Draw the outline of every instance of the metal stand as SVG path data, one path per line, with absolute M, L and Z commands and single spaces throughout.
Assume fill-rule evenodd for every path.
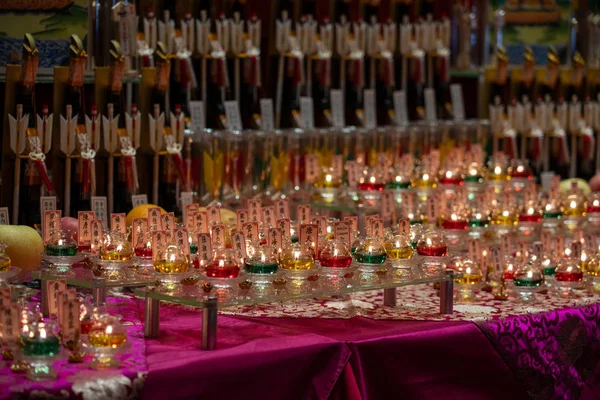
M 216 348 L 217 334 L 217 317 L 218 313 L 217 306 L 217 297 L 210 297 L 206 303 L 203 309 L 202 320 L 202 336 L 201 349 L 206 350 L 213 350 Z
M 95 306 L 98 307 L 106 302 L 106 294 L 107 290 L 104 286 L 105 279 L 102 277 L 93 277 L 94 286 L 92 292 L 93 301 Z
M 105 303 L 106 301 L 106 288 L 104 287 L 95 287 L 92 289 L 92 293 L 94 304 L 97 307 Z
M 384 299 L 383 301 L 385 306 L 394 307 L 396 307 L 396 288 L 387 288 L 389 289 L 384 289 Z
M 144 336 L 148 338 L 157 338 L 159 334 L 159 327 L 160 305 L 160 300 L 146 297 L 145 302 L 145 317 L 144 332 Z
M 453 279 L 454 271 L 446 271 L 446 279 L 440 282 L 440 314 L 445 315 L 453 313 Z

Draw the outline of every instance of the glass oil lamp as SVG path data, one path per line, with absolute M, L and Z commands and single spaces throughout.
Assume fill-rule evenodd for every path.
M 563 211 L 562 206 L 557 199 L 546 197 L 542 199 L 542 229 L 551 231 L 553 233 L 557 233 L 558 229 L 562 226 Z
M 127 349 L 130 345 L 124 328 L 120 321 L 115 317 L 105 313 L 95 320 L 88 333 L 86 346 L 90 352 L 94 354 L 94 358 L 90 366 L 94 369 L 113 368 L 118 367 L 118 362 L 114 357 Z
M 406 169 L 397 167 L 391 169 L 391 179 L 386 183 L 385 188 L 388 190 L 399 191 L 399 192 L 412 189 L 412 184 L 410 171 L 406 171 Z M 401 197 L 398 198 L 401 199 Z
M 587 264 L 585 271 L 585 278 L 589 292 L 590 291 L 597 294 L 600 293 L 600 260 L 597 255 L 593 255 Z
M 574 290 L 582 286 L 584 275 L 581 265 L 580 259 L 573 254 L 562 259 L 558 267 L 556 268 L 554 276 L 555 282 L 555 290 L 560 297 L 570 298 L 577 297 Z
M 141 259 L 147 260 L 151 260 L 152 256 L 152 239 L 151 232 L 147 232 L 142 234 L 140 238 L 136 244 L 135 243 L 134 252 L 135 256 Z
M 529 201 L 520 207 L 518 218 L 518 230 L 521 235 L 530 238 L 538 236 L 542 225 L 543 216 L 537 201 Z
M 45 246 L 45 251 L 42 255 L 42 259 L 49 265 L 53 274 L 61 276 L 70 276 L 75 274 L 72 269 L 72 265 L 84 260 L 87 257 L 78 253 L 78 246 L 72 231 L 65 230 L 63 231 L 55 230 L 50 233 L 50 238 L 48 242 Z
M 189 258 L 177 245 L 168 245 L 166 246 L 162 246 L 158 249 L 156 258 L 153 262 L 153 264 L 155 275 L 160 281 L 161 285 L 160 289 L 166 292 L 175 292 L 180 289 L 180 283 L 182 279 L 186 277 L 186 274 L 190 266 Z
M 416 249 L 418 241 L 420 237 L 423 233 L 425 230 L 424 226 L 420 223 L 415 223 L 410 226 L 409 238 L 411 245 L 414 249 Z
M 594 191 L 588 198 L 586 210 L 587 220 L 591 229 L 595 231 L 600 231 L 600 193 Z
M 525 187 L 527 183 L 533 179 L 533 172 L 530 167 L 528 160 L 520 159 L 513 159 L 508 169 L 508 173 L 510 181 L 512 185 L 516 192 L 521 192 Z
M 100 259 L 106 261 L 128 261 L 133 258 L 134 254 L 131 243 L 127 239 L 126 235 L 119 232 L 114 231 L 105 233 L 103 236 L 102 246 L 100 250 Z
M 385 241 L 384 246 L 386 253 L 386 257 L 391 268 L 392 279 L 396 281 L 401 281 L 413 279 L 415 276 L 414 270 L 413 272 L 415 258 L 413 258 L 415 251 L 411 244 L 409 236 L 399 234 L 391 237 Z
M 446 238 L 448 245 L 454 248 L 463 248 L 466 242 L 465 239 L 467 235 L 467 230 L 469 226 L 468 213 L 467 209 L 462 206 L 454 206 L 451 210 L 442 220 L 441 227 Z
M 454 256 L 449 262 L 446 267 L 447 270 L 454 270 L 455 300 L 462 302 L 469 303 L 474 301 L 476 292 L 483 286 L 483 274 L 481 268 L 469 258 L 462 256 Z
M 46 255 L 56 257 L 76 256 L 78 249 L 77 243 L 73 236 L 73 231 L 63 230 L 65 231 L 53 231 L 50 235 L 51 237 L 45 248 Z
M 468 226 L 468 235 L 472 238 L 479 239 L 484 237 L 488 231 L 490 224 L 489 211 L 483 210 L 473 209 L 469 215 Z
M 255 246 L 251 255 L 248 256 L 245 262 L 245 269 L 248 274 L 265 275 L 269 275 L 276 274 L 279 267 L 277 257 L 277 252 L 273 246 Z
M 290 293 L 297 294 L 305 293 L 311 290 L 306 280 L 311 276 L 316 275 L 316 266 L 313 254 L 313 249 L 307 244 L 302 245 L 298 243 L 293 243 L 283 249 L 280 258 L 280 266 L 285 272 L 286 276 L 289 280 L 289 285 L 287 289 Z
M 381 197 L 381 193 L 385 189 L 385 184 L 383 176 L 383 172 L 373 167 L 363 169 L 363 173 L 359 179 L 358 187 L 359 195 L 369 204 L 374 206 Z
M 32 380 L 52 380 L 57 378 L 53 363 L 62 358 L 61 347 L 57 332 L 56 326 L 53 321 L 44 322 L 40 320 L 35 320 L 30 322 L 22 329 L 20 338 L 21 358 L 30 365 L 27 371 L 27 377 Z
M 339 174 L 335 174 L 333 168 L 327 168 L 323 170 L 319 178 L 313 185 L 315 190 L 315 195 L 312 197 L 316 200 L 321 200 L 327 203 L 333 202 L 336 198 L 339 189 L 342 184 L 342 179 Z
M 485 187 L 485 171 L 482 165 L 475 162 L 471 162 L 468 166 L 464 175 L 464 183 L 467 190 L 469 200 L 473 200 L 474 196 L 484 191 Z
M 422 257 L 422 272 L 424 277 L 428 277 L 439 276 L 443 271 L 448 258 L 448 246 L 444 235 L 439 229 L 428 229 L 420 235 L 416 247 L 418 255 Z
M 89 259 L 95 264 L 94 270 L 96 275 L 100 275 L 110 281 L 122 281 L 127 279 L 127 268 L 133 265 L 134 250 L 126 235 L 116 231 L 104 233 L 102 239 L 101 246 L 99 250 L 99 256 L 93 256 Z
M 493 186 L 496 193 L 501 193 L 503 190 L 505 185 L 510 178 L 508 174 L 508 164 L 506 160 L 500 159 L 494 159 L 489 161 L 487 171 L 487 175 L 486 177 L 489 185 Z
M 518 223 L 518 216 L 513 207 L 509 204 L 499 204 L 498 208 L 497 208 L 492 211 L 491 220 L 492 227 L 496 235 L 500 237 L 506 234 L 511 234 L 515 228 Z
M 437 181 L 435 172 L 430 169 L 427 163 L 422 163 L 417 166 L 414 173 L 413 178 L 412 185 L 416 192 L 417 197 L 421 198 L 426 197 L 432 194 L 434 189 L 437 187 Z
M 387 256 L 383 241 L 377 237 L 366 237 L 361 246 L 355 250 L 354 257 L 359 273 L 359 279 L 362 284 L 371 284 L 380 281 L 379 274 L 387 272 L 387 268 L 385 266 Z
M 512 281 L 516 292 L 517 292 L 521 300 L 525 302 L 533 301 L 535 293 L 539 291 L 544 285 L 544 275 L 539 260 L 525 262 L 518 266 L 514 273 Z
M 234 250 L 225 248 L 220 248 L 213 250 L 213 255 L 212 262 L 205 267 L 205 274 L 216 290 L 215 292 L 220 299 L 223 300 L 231 297 L 234 293 L 233 285 L 237 282 L 241 274 L 241 262 Z
M 567 195 L 563 201 L 563 224 L 567 229 L 572 230 L 579 228 L 584 222 L 587 208 L 585 198 L 581 193 L 575 192 Z
M 326 244 L 320 254 L 320 262 L 322 269 L 322 273 L 325 279 L 324 286 L 330 290 L 335 290 L 347 287 L 348 284 L 344 276 L 348 273 L 353 260 L 352 255 L 350 250 L 344 242 L 340 240 L 329 240 Z
M 464 177 L 461 169 L 459 165 L 455 164 L 450 164 L 445 167 L 440 169 L 438 173 L 438 185 L 444 192 L 445 196 L 453 196 L 456 192 L 456 187 L 464 185 Z
M 299 239 L 299 222 L 297 221 L 290 221 L 290 239 L 292 243 L 297 243 Z

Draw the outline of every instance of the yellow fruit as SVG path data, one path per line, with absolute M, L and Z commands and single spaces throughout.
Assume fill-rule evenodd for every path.
M 572 187 L 573 182 L 575 182 L 580 190 L 582 190 L 584 195 L 589 195 L 591 191 L 590 186 L 587 182 L 581 179 L 577 178 L 570 178 L 572 179 L 567 179 L 560 182 L 560 191 L 564 194 L 569 193 Z
M 146 205 L 141 205 L 137 206 L 130 211 L 127 215 L 126 221 L 127 225 L 127 226 L 131 226 L 132 224 L 133 219 L 140 218 L 147 218 L 148 216 L 148 209 L 151 208 L 158 207 L 158 206 L 151 204 L 144 204 Z M 161 214 L 166 214 L 165 210 L 161 208 Z
M 22 269 L 31 271 L 39 269 L 41 261 L 41 254 L 44 250 L 43 240 L 36 230 L 28 226 L 20 225 L 0 225 L 0 241 L 7 244 L 6 254 L 11 258 L 12 266 L 18 267 Z

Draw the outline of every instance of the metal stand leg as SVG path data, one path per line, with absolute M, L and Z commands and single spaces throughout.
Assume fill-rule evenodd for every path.
M 105 303 L 106 301 L 106 288 L 104 287 L 95 287 L 92 289 L 92 293 L 94 304 L 97 307 Z
M 444 315 L 453 313 L 453 279 L 454 271 L 446 271 L 446 275 L 445 280 L 440 281 L 440 314 Z
M 150 338 L 157 338 L 159 334 L 159 326 L 160 304 L 160 300 L 146 297 L 145 311 L 145 315 L 144 336 Z
M 389 289 L 384 289 L 384 304 L 385 306 L 396 307 L 396 288 L 387 288 Z
M 217 317 L 218 313 L 217 306 L 217 297 L 210 297 L 207 302 L 203 309 L 202 322 L 202 338 L 201 349 L 206 350 L 213 350 L 216 348 L 217 334 Z

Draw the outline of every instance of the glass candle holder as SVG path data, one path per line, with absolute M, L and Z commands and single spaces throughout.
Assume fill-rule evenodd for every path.
M 575 292 L 574 289 L 582 286 L 584 277 L 584 273 L 582 269 L 580 260 L 573 257 L 564 257 L 561 261 L 558 267 L 556 268 L 554 276 L 556 284 L 555 286 L 555 290 L 559 297 L 570 298 L 578 297 Z
M 527 238 L 533 238 L 538 236 L 541 229 L 543 216 L 539 206 L 534 200 L 520 206 L 518 218 L 518 225 L 517 227 L 519 234 Z
M 448 245 L 454 248 L 464 248 L 466 243 L 465 239 L 467 235 L 467 230 L 469 225 L 468 214 L 468 210 L 461 206 L 454 206 L 448 214 L 442 218 L 441 226 L 447 241 Z
M 541 258 L 541 268 L 544 275 L 544 279 L 547 287 L 551 287 L 556 283 L 554 278 L 555 272 L 559 264 L 559 257 L 554 254 L 544 254 Z
M 128 261 L 132 259 L 134 255 L 133 248 L 126 235 L 116 231 L 104 233 L 102 240 L 102 246 L 100 250 L 100 259 L 106 261 Z
M 489 212 L 480 210 L 473 209 L 470 214 L 468 224 L 468 235 L 472 238 L 479 239 L 483 238 L 486 234 L 491 223 L 490 221 Z
M 404 169 L 399 167 L 394 167 L 390 172 L 391 179 L 386 183 L 385 188 L 388 190 L 400 191 L 410 190 L 412 187 L 412 174 Z
M 587 220 L 589 224 L 589 228 L 587 229 L 592 229 L 596 232 L 600 230 L 600 192 L 595 192 L 590 194 L 587 201 L 586 212 Z
M 180 288 L 180 282 L 185 276 L 190 266 L 189 258 L 177 245 L 168 245 L 159 247 L 156 258 L 153 262 L 154 271 L 156 276 L 161 282 L 160 290 L 163 291 L 172 293 L 177 292 Z
M 424 164 L 419 164 L 416 168 L 413 176 L 412 185 L 415 190 L 416 194 L 418 198 L 423 198 L 428 196 L 432 194 L 434 189 L 437 187 L 437 181 L 436 174 L 428 165 Z
M 316 274 L 316 267 L 313 255 L 313 249 L 308 245 L 302 245 L 298 243 L 293 243 L 283 249 L 280 258 L 280 267 L 284 270 L 289 282 L 287 289 L 291 294 L 299 294 L 309 292 L 311 288 L 307 282 L 307 278 Z
M 459 186 L 464 185 L 464 177 L 461 169 L 459 165 L 452 164 L 440 169 L 438 173 L 438 185 L 444 192 L 445 196 L 453 196 L 456 192 L 456 187 Z
M 354 255 L 354 260 L 358 268 L 359 276 L 359 282 L 364 285 L 374 284 L 381 280 L 381 275 L 387 273 L 387 268 L 385 264 L 387 257 L 383 241 L 377 237 L 366 237 L 360 247 L 355 250 Z
M 87 339 L 87 349 L 95 355 L 90 366 L 94 369 L 114 368 L 118 367 L 119 363 L 115 358 L 116 355 L 122 352 L 129 347 L 128 339 L 124 328 L 120 321 L 115 317 L 105 313 L 96 319 L 90 328 Z
M 64 230 L 62 231 L 52 231 L 50 234 L 50 238 L 48 242 L 45 246 L 45 251 L 46 255 L 56 257 L 76 256 L 78 249 L 77 243 L 73 236 L 73 231 Z
M 483 274 L 481 268 L 469 258 L 462 256 L 455 256 L 450 260 L 446 266 L 447 270 L 454 270 L 455 299 L 460 302 L 470 303 L 474 301 L 476 292 L 483 286 Z
M 251 254 L 247 258 L 245 262 L 245 269 L 248 274 L 267 275 L 276 274 L 279 268 L 277 254 L 278 256 L 276 249 L 272 246 L 255 246 Z
M 352 255 L 350 250 L 344 242 L 340 240 L 329 240 L 323 248 L 320 254 L 320 262 L 322 269 L 322 274 L 324 278 L 324 287 L 329 290 L 339 290 L 348 286 L 345 276 L 350 268 L 353 260 Z
M 417 242 L 416 249 L 419 256 L 421 256 L 422 264 L 421 266 L 423 277 L 431 277 L 438 276 L 443 272 L 447 261 L 448 247 L 445 236 L 440 230 L 434 229 L 428 229 L 421 234 Z
M 527 183 L 533 179 L 533 172 L 530 167 L 528 160 L 520 159 L 513 159 L 508 170 L 508 174 L 512 185 L 516 192 L 522 192 L 525 187 Z
M 409 236 L 397 234 L 387 239 L 384 244 L 384 247 L 386 251 L 386 257 L 391 268 L 392 279 L 396 281 L 401 281 L 410 280 L 414 278 L 416 274 L 414 260 L 413 256 L 415 251 L 411 244 Z
M 571 193 L 564 198 L 562 207 L 563 211 L 563 223 L 566 228 L 570 230 L 574 230 L 581 227 L 585 220 L 586 212 L 586 204 L 585 197 L 579 193 Z
M 509 205 L 501 205 L 492 211 L 491 220 L 492 227 L 497 237 L 500 237 L 506 234 L 511 234 L 514 230 L 518 223 L 518 216 L 513 207 Z
M 514 272 L 512 281 L 515 289 L 522 301 L 527 302 L 533 301 L 535 299 L 534 295 L 544 284 L 544 276 L 539 259 L 532 262 L 524 262 L 519 265 Z
M 315 190 L 315 195 L 312 197 L 316 200 L 320 200 L 329 203 L 333 202 L 336 198 L 339 189 L 342 184 L 342 179 L 340 175 L 335 173 L 335 171 L 331 168 L 323 169 L 319 178 L 313 185 Z
M 54 362 L 61 358 L 61 347 L 57 332 L 56 325 L 51 321 L 44 322 L 36 320 L 27 324 L 21 332 L 20 339 L 21 353 L 22 359 L 28 363 L 27 377 L 32 380 L 51 380 L 56 379 L 56 372 L 53 366 Z
M 510 178 L 508 174 L 508 163 L 506 160 L 498 159 L 489 160 L 486 177 L 489 185 L 491 185 L 496 193 L 501 193 L 503 190 L 505 185 Z
M 212 284 L 215 289 L 215 293 L 219 299 L 223 301 L 232 297 L 235 293 L 234 285 L 242 276 L 241 272 L 242 262 L 234 250 L 225 248 L 213 249 L 212 261 L 205 268 L 205 274 L 208 281 Z
M 383 171 L 381 171 L 376 168 L 365 168 L 362 175 L 359 177 L 358 189 L 360 197 L 366 201 L 370 206 L 375 206 L 377 201 L 381 198 L 381 194 L 385 188 L 385 184 L 383 175 Z
M 600 293 L 600 260 L 597 255 L 592 257 L 587 264 L 585 271 L 585 277 L 587 289 L 591 292 L 596 294 Z
M 10 269 L 11 265 L 11 260 L 9 256 L 5 252 L 8 246 L 6 243 L 4 243 L 0 242 L 0 273 L 6 272 Z

